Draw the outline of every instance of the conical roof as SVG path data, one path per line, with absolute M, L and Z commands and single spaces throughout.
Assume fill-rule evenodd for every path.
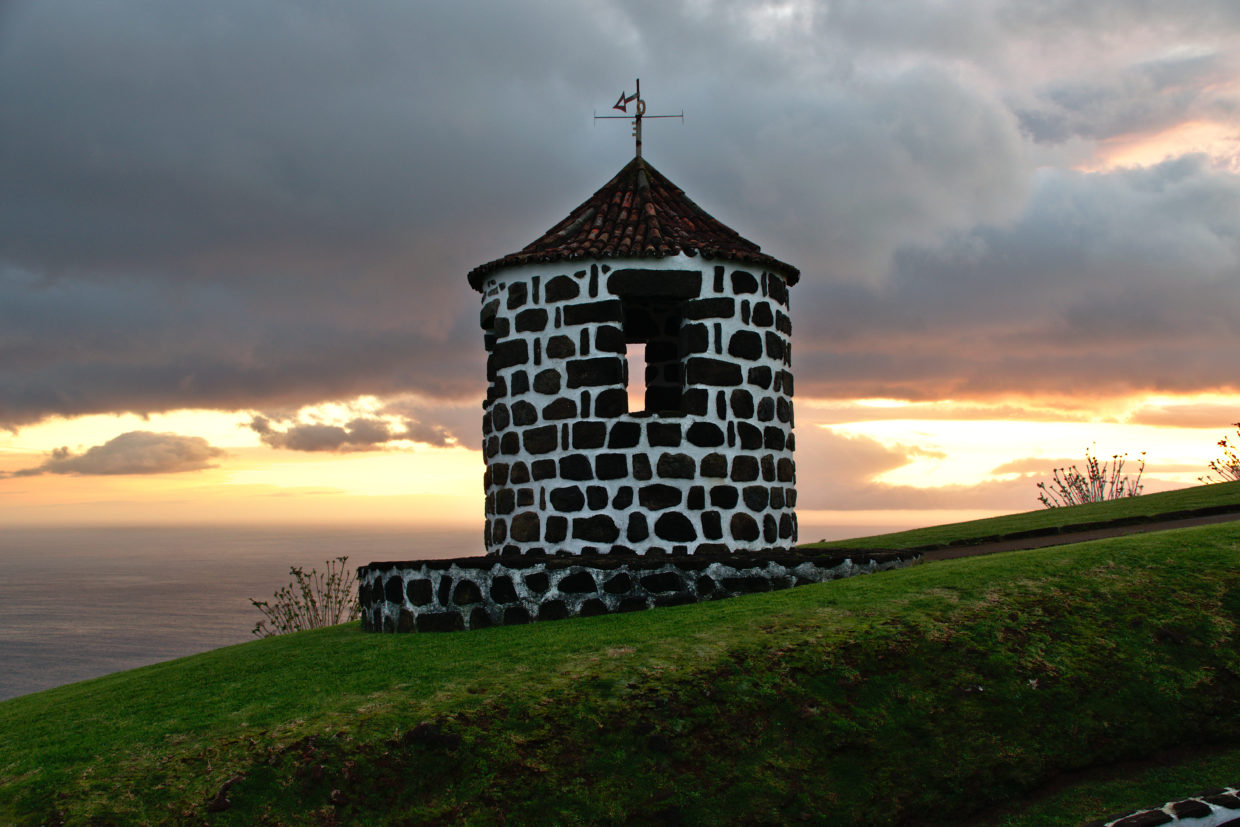
M 790 286 L 799 280 L 799 270 L 762 252 L 758 246 L 708 214 L 640 156 L 632 160 L 611 180 L 551 229 L 521 250 L 479 266 L 470 272 L 467 279 L 474 289 L 481 290 L 485 277 L 499 268 L 535 263 L 615 258 L 664 258 L 682 253 L 752 265 L 778 271 Z

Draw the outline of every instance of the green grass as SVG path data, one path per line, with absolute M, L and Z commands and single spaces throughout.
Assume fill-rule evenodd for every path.
M 903 549 L 977 540 L 1036 530 L 1063 529 L 1104 521 L 1151 517 L 1209 507 L 1232 506 L 1240 507 L 1240 481 L 1194 487 L 1105 502 L 1061 508 L 1043 509 L 998 517 L 922 528 L 861 538 L 802 544 L 807 548 L 866 548 Z
M 1143 779 L 1124 764 L 1181 748 L 1235 743 L 1240 733 L 1240 522 L 1046 549 L 934 563 L 871 576 L 694 606 L 451 634 L 380 635 L 345 626 L 243 644 L 0 703 L 0 823 L 356 823 L 777 823 L 801 820 L 835 824 L 957 823 L 981 811 L 994 824 L 1069 824 L 1235 782 L 1240 753 L 1210 752 L 1214 765 L 1164 766 L 1159 778 Z M 229 780 L 229 809 L 210 814 L 207 804 Z M 1047 797 L 1047 782 L 1079 777 L 1090 781 Z

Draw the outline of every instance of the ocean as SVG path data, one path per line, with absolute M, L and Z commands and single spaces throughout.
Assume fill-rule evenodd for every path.
M 0 700 L 65 684 L 254 639 L 251 631 L 262 616 L 249 599 L 267 599 L 290 580 L 289 566 L 324 569 L 326 560 L 347 555 L 349 568 L 375 561 L 464 557 L 482 554 L 481 530 L 432 530 L 384 528 L 177 527 L 4 528 L 0 541 Z

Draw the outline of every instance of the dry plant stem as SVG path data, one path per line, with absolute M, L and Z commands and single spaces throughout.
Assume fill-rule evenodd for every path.
M 325 574 L 313 569 L 307 574 L 301 567 L 289 567 L 294 581 L 276 591 L 272 602 L 251 599 L 251 603 L 265 615 L 266 620 L 258 622 L 252 631 L 256 637 L 265 637 L 334 625 L 356 619 L 361 615 L 356 593 L 356 581 L 352 571 L 346 567 L 347 555 L 327 561 Z
M 1223 449 L 1223 457 L 1211 460 L 1208 466 L 1213 473 L 1198 478 L 1200 482 L 1207 483 L 1235 481 L 1240 481 L 1240 440 L 1236 445 L 1230 444 L 1229 437 L 1225 437 L 1216 444 Z M 1237 436 L 1240 437 L 1240 422 L 1232 423 L 1237 429 Z
M 1110 462 L 1099 462 L 1087 447 L 1084 474 L 1075 466 L 1054 469 L 1051 484 L 1040 482 L 1036 485 L 1042 492 L 1037 498 L 1047 509 L 1138 496 L 1142 490 L 1141 479 L 1145 465 L 1145 453 L 1142 452 L 1135 480 L 1124 476 L 1122 471 L 1128 454 L 1113 455 Z

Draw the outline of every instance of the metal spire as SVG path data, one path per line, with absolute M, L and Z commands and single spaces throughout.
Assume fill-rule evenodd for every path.
M 635 115 L 594 115 L 594 119 L 631 119 L 633 123 L 633 136 L 635 140 L 635 154 L 637 158 L 642 158 L 642 117 L 655 118 L 679 118 L 683 121 L 684 115 L 683 111 L 678 115 L 646 115 L 646 102 L 641 98 L 640 85 L 640 79 L 635 80 L 636 90 L 633 95 L 628 95 L 623 90 L 617 102 L 612 108 L 627 113 L 627 105 L 636 101 Z

